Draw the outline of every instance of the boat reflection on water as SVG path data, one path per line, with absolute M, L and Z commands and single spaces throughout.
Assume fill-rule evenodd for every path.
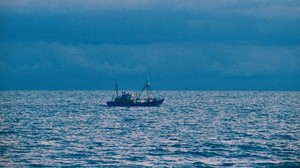
M 156 98 L 151 89 L 149 80 L 148 79 L 144 86 L 139 95 L 135 94 L 125 93 L 127 92 L 122 92 L 122 95 L 119 96 L 117 83 L 115 83 L 115 91 L 113 97 L 111 101 L 107 101 L 107 106 L 123 106 L 127 107 L 134 106 L 158 106 L 162 104 L 164 100 L 164 98 Z M 144 91 L 146 91 L 146 97 L 144 98 L 140 98 L 143 96 L 141 96 Z

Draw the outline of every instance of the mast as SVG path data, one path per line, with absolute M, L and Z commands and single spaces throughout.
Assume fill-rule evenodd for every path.
M 118 90 L 117 81 L 115 81 L 115 86 L 116 98 L 118 98 Z
M 147 98 L 148 102 L 151 98 L 152 95 L 152 98 L 156 98 L 155 97 L 151 90 L 150 85 L 149 79 L 148 79 L 142 89 L 138 97 L 140 97 L 145 89 L 146 89 Z
M 150 87 L 150 83 L 149 80 L 147 80 L 145 88 L 146 86 L 147 90 L 147 96 L 149 102 L 150 99 L 149 91 Z

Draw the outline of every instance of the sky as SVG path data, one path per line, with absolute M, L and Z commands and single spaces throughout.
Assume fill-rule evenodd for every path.
M 119 87 L 125 89 L 140 89 L 148 78 L 151 80 L 153 89 L 172 90 L 300 90 L 300 0 L 184 0 L 43 0 L 0 0 L 0 90 L 7 90 L 22 89 L 29 90 L 62 90 L 75 90 L 113 89 L 115 80 L 119 82 Z

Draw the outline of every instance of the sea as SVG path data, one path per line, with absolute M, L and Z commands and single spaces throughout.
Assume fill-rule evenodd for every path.
M 158 107 L 106 107 L 106 101 L 111 100 L 113 91 L 99 91 L 0 91 L 0 167 L 7 167 L 300 167 L 300 92 L 289 91 L 285 92 L 281 91 L 155 91 L 166 100 Z

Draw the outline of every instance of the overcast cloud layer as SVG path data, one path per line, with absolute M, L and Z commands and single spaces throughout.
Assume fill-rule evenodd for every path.
M 111 89 L 115 79 L 119 79 L 120 86 L 126 89 L 138 89 L 149 76 L 157 89 L 194 89 L 229 90 L 300 90 L 300 1 L 294 0 L 274 0 L 256 1 L 230 0 L 218 1 L 190 0 L 186 1 L 132 0 L 98 1 L 94 0 L 80 1 L 37 0 L 11 1 L 0 0 L 0 89 Z

